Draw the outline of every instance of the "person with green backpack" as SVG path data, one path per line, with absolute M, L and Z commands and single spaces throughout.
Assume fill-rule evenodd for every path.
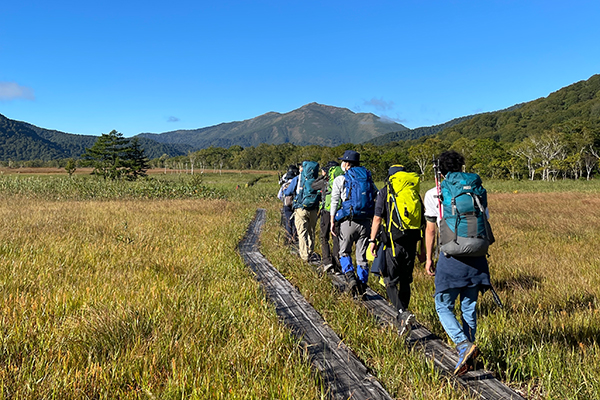
M 385 185 L 379 192 L 377 197 L 369 242 L 369 250 L 373 256 L 374 260 L 371 272 L 379 274 L 383 279 L 388 297 L 398 313 L 397 318 L 399 326 L 399 333 L 403 335 L 409 332 L 414 321 L 414 316 L 409 310 L 409 304 L 411 296 L 411 284 L 413 280 L 413 272 L 418 242 L 422 240 L 424 224 L 423 211 L 423 203 L 420 196 L 420 179 L 418 173 L 408 172 L 402 165 L 393 165 L 389 169 Z M 424 259 L 424 254 L 420 254 L 420 259 Z
M 322 175 L 314 182 L 312 186 L 321 193 L 320 220 L 320 236 L 322 255 L 322 264 L 324 273 L 334 273 L 341 270 L 339 258 L 339 240 L 337 236 L 331 234 L 330 218 L 331 196 L 333 182 L 336 177 L 344 173 L 337 161 L 329 161 L 322 169 Z M 339 224 L 335 224 L 334 231 L 339 233 Z M 330 235 L 332 239 L 332 247 L 329 242 Z
M 489 246 L 494 240 L 488 221 L 487 195 L 477 174 L 463 172 L 464 156 L 454 151 L 446 151 L 441 154 L 436 164 L 436 186 L 428 191 L 425 196 L 425 217 L 427 221 L 425 234 L 426 254 L 426 271 L 428 275 L 435 276 L 435 306 L 440 321 L 445 331 L 456 346 L 458 358 L 454 373 L 460 376 L 467 372 L 473 365 L 478 352 L 475 340 L 477 323 L 476 308 L 479 293 L 491 288 L 489 268 L 486 255 Z M 434 259 L 435 237 L 439 229 L 439 257 L 434 270 Z M 460 295 L 461 324 L 454 313 L 455 303 Z

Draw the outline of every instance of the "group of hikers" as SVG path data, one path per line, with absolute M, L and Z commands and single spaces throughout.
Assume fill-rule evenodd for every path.
M 416 319 L 409 309 L 415 259 L 424 264 L 427 275 L 435 276 L 435 306 L 440 322 L 458 351 L 458 362 L 453 373 L 460 376 L 473 367 L 478 351 L 475 340 L 477 322 L 476 307 L 479 293 L 491 288 L 487 256 L 488 247 L 494 240 L 488 221 L 487 195 L 477 174 L 463 172 L 464 156 L 454 151 L 445 151 L 434 163 L 436 186 L 427 191 L 422 200 L 420 193 L 420 176 L 398 164 L 390 167 L 383 187 L 379 191 L 372 179 L 371 172 L 360 164 L 360 153 L 348 149 L 337 161 L 331 161 L 321 168 L 317 162 L 305 161 L 298 165 L 290 165 L 285 175 L 281 178 L 278 198 L 283 201 L 282 218 L 288 243 L 297 245 L 301 259 L 315 265 L 321 265 L 325 273 L 345 275 L 347 291 L 357 298 L 364 298 L 368 287 L 369 273 L 377 274 L 385 286 L 388 298 L 396 310 L 400 335 L 406 335 Z M 319 217 L 322 258 L 314 253 L 316 226 Z M 454 313 L 455 303 L 460 295 L 461 322 Z M 369 259 L 374 260 L 369 268 Z

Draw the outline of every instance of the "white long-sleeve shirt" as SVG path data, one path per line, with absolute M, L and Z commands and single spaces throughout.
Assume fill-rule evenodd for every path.
M 331 216 L 335 216 L 336 212 L 338 209 L 338 203 L 341 209 L 341 203 L 347 199 L 346 190 L 344 190 L 345 182 L 345 175 L 340 175 L 335 178 L 332 185 L 331 204 L 330 210 Z

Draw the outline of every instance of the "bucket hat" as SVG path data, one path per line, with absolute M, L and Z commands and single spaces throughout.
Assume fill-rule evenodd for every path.
M 351 150 L 346 150 L 343 156 L 339 158 L 338 159 L 338 160 L 343 161 L 347 161 L 357 163 L 361 162 L 360 161 L 360 155 L 358 152 Z

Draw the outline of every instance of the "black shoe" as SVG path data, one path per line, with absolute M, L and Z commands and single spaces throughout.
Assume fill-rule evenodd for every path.
M 316 253 L 311 253 L 308 259 L 308 262 L 312 265 L 320 265 L 321 263 L 321 259 L 320 255 Z
M 368 288 L 368 284 L 359 281 L 357 284 L 357 288 L 358 294 L 360 297 L 364 299 L 366 292 Z
M 353 270 L 345 273 L 345 275 L 347 283 L 347 292 L 351 294 L 352 295 L 356 295 L 358 283 L 357 280 Z
M 335 272 L 334 269 L 334 265 L 330 263 L 330 264 L 323 265 L 323 272 L 326 274 L 333 274 Z
M 413 323 L 415 319 L 414 315 L 408 311 L 399 311 L 397 318 L 399 325 L 398 332 L 400 336 L 407 335 L 411 331 Z

